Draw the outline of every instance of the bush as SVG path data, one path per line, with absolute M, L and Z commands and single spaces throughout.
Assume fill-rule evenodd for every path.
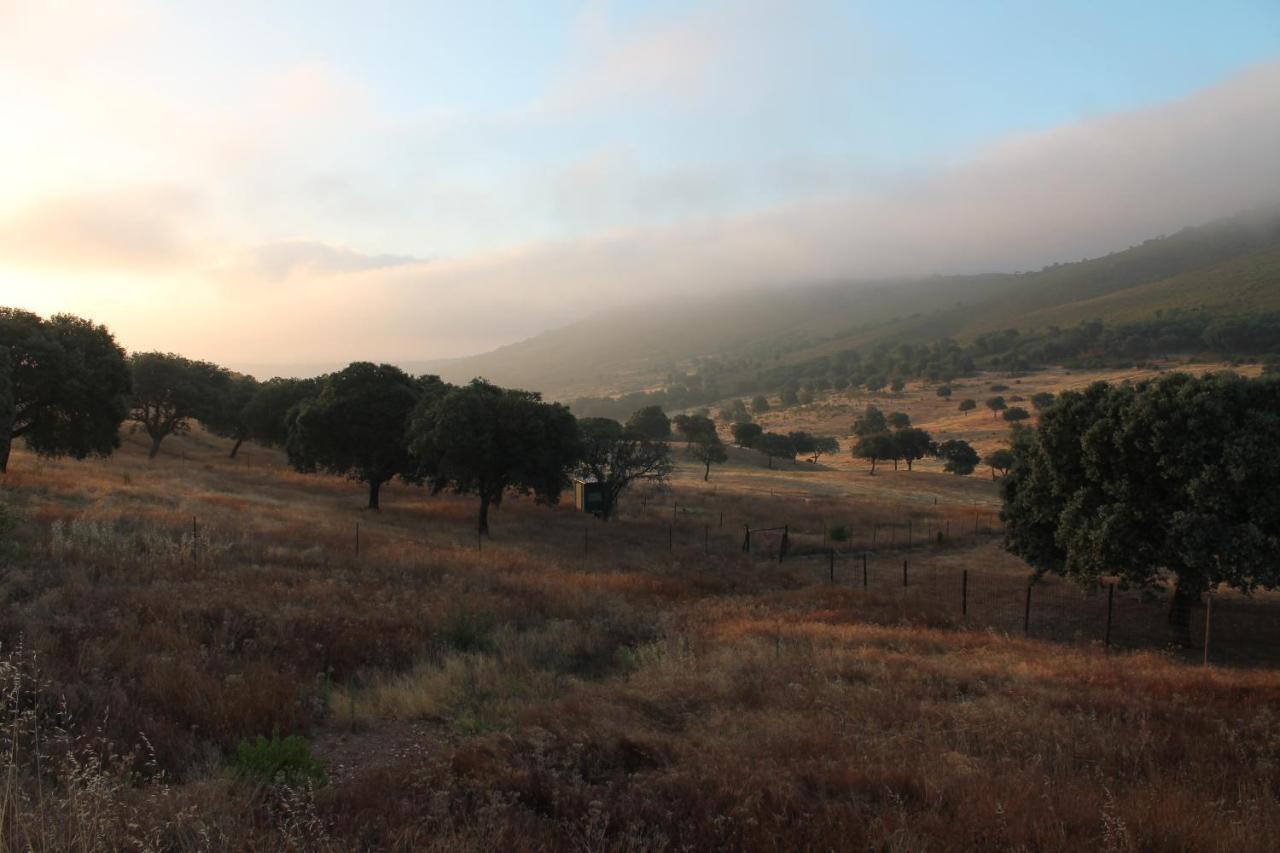
M 314 756 L 307 740 L 297 735 L 291 735 L 281 739 L 277 732 L 269 739 L 259 734 L 255 740 L 240 740 L 232 765 L 237 777 L 244 779 L 254 779 L 268 783 L 283 782 L 290 784 L 306 783 L 323 784 L 326 777 L 319 762 Z
M 834 542 L 844 542 L 848 540 L 849 536 L 849 531 L 846 525 L 837 525 L 829 529 L 829 537 Z
M 464 601 L 451 608 L 441 632 L 441 636 L 445 643 L 457 651 L 486 653 L 492 650 L 494 625 L 493 620 L 488 614 L 474 612 Z

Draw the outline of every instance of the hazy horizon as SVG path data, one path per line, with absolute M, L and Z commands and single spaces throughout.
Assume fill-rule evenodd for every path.
M 335 365 L 354 359 L 415 363 L 479 353 L 633 301 L 840 280 L 1030 269 L 1114 251 L 1147 238 L 1280 200 L 1280 8 L 1241 1 L 1202 9 L 1111 3 L 1102 11 L 1069 4 L 1010 10 L 994 4 L 912 11 L 890 4 L 670 3 L 349 7 L 318 14 L 307 4 L 223 4 L 216 10 L 138 1 L 104 8 L 88 3 L 0 7 L 0 88 L 11 132 L 0 144 L 0 304 L 81 314 L 108 324 L 127 348 L 171 350 L 232 365 Z

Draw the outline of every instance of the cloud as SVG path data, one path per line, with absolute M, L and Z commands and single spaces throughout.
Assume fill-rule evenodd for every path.
M 423 262 L 413 257 L 388 254 L 370 255 L 343 247 L 337 247 L 314 241 L 295 240 L 276 242 L 247 250 L 232 270 L 253 278 L 277 282 L 295 276 L 331 275 L 380 269 Z
M 51 198 L 23 208 L 0 222 L 0 258 L 10 265 L 98 270 L 153 271 L 174 268 L 191 262 L 198 245 L 194 233 L 205 207 L 205 199 L 199 192 L 179 185 L 123 188 Z

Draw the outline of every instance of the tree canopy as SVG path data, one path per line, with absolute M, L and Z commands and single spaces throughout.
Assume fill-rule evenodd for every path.
M 407 430 L 410 415 L 423 397 L 438 397 L 446 388 L 435 376 L 416 380 L 393 365 L 356 362 L 325 378 L 317 394 L 299 403 L 291 421 L 286 447 L 290 463 L 295 469 L 305 472 L 320 470 L 365 483 L 368 487 L 368 509 L 379 509 L 380 486 L 397 476 L 412 480 L 419 478 L 409 453 Z
M 532 493 L 539 503 L 555 504 L 568 482 L 568 473 L 581 457 L 578 422 L 564 405 L 544 402 L 536 392 L 502 388 L 480 379 L 438 395 L 429 395 L 414 411 L 409 429 L 409 441 L 421 475 L 429 481 L 434 494 L 447 488 L 459 493 L 476 493 L 479 497 L 478 532 L 489 535 L 488 514 L 491 506 L 499 506 L 507 489 L 523 494 Z
M 796 454 L 795 448 L 791 440 L 787 435 L 771 432 L 767 432 L 756 437 L 752 444 L 753 448 L 767 457 L 769 469 L 773 467 L 772 463 L 775 458 L 781 458 L 793 460 Z
M 944 461 L 944 471 L 958 475 L 968 475 L 973 473 L 980 460 L 979 455 L 968 442 L 956 439 L 940 442 L 937 447 L 937 456 Z
M 985 404 L 993 413 L 993 417 L 998 417 L 1000 412 L 1007 408 L 1007 403 L 1004 397 L 996 395 L 987 399 Z
M 731 428 L 734 443 L 741 447 L 750 448 L 753 444 L 763 433 L 763 428 L 757 424 L 751 423 L 734 423 Z
M 659 406 L 648 406 L 638 410 L 631 415 L 626 424 L 627 430 L 653 441 L 664 441 L 671 435 L 671 421 Z
M 967 413 L 975 409 L 977 404 L 976 401 L 970 398 L 967 398 L 960 401 L 958 408 L 960 412 Z
M 242 443 L 252 435 L 251 425 L 247 417 L 247 407 L 259 388 L 259 384 L 252 376 L 230 373 L 207 403 L 200 421 L 211 433 L 233 441 L 229 456 L 234 459 L 237 455 Z
M 1274 486 L 1280 479 L 1280 379 L 1249 379 L 1223 372 L 1202 377 L 1174 374 L 1134 386 L 1094 385 L 1082 392 L 1064 392 L 1034 430 L 1024 430 L 1015 440 L 1015 463 L 1002 488 L 1009 548 L 1040 570 L 1060 573 L 1089 584 L 1110 573 L 1140 587 L 1158 586 L 1167 572 L 1177 580 L 1169 618 L 1179 641 L 1189 640 L 1189 607 L 1221 583 L 1245 592 L 1280 585 L 1280 499 Z
M 259 384 L 243 411 L 242 416 L 248 427 L 250 436 L 256 441 L 269 446 L 282 447 L 286 445 L 291 421 L 290 415 L 301 402 L 318 394 L 326 377 L 305 379 L 283 378 L 276 377 Z
M 189 359 L 170 353 L 147 352 L 134 354 L 130 361 L 133 378 L 133 394 L 130 418 L 143 428 L 151 440 L 148 457 L 155 459 L 166 436 L 188 432 L 191 420 L 208 420 L 229 380 L 229 372 L 213 364 Z
M 12 441 L 19 438 L 41 456 L 69 455 L 78 459 L 93 455 L 109 455 L 119 444 L 119 428 L 128 413 L 131 379 L 125 354 L 106 327 L 65 313 L 45 320 L 34 313 L 0 307 L 0 347 L 5 353 L 0 392 L 0 427 L 7 423 L 8 429 L 0 429 L 0 472 L 6 471 Z
M 887 431 L 889 427 L 887 420 L 883 412 L 877 407 L 873 405 L 868 405 L 863 412 L 855 420 L 852 431 L 856 436 L 864 436 Z
M 704 466 L 704 481 L 709 480 L 709 474 L 712 464 L 723 464 L 728 458 L 728 454 L 718 436 L 713 431 L 710 435 L 702 434 L 688 446 L 688 453 Z
M 997 472 L 1002 476 L 1006 476 L 1015 463 L 1015 454 L 1010 448 L 999 448 L 988 454 L 982 461 L 991 468 L 992 481 L 996 479 Z
M 714 422 L 708 417 L 696 414 L 688 415 L 681 414 L 674 417 L 672 421 L 680 435 L 689 443 L 713 440 L 718 441 L 717 429 Z
M 880 431 L 861 436 L 852 450 L 854 457 L 868 460 L 871 464 L 870 473 L 874 475 L 878 460 L 895 459 L 898 449 L 892 434 L 886 431 Z
M 929 433 L 923 429 L 912 427 L 895 430 L 892 436 L 896 450 L 895 459 L 901 459 L 906 462 L 908 470 L 912 470 L 913 462 L 931 454 L 934 450 L 933 442 Z

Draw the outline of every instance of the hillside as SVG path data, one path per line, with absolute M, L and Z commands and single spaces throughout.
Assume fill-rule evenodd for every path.
M 1154 239 L 1104 257 L 1050 266 L 1037 272 L 935 277 L 889 281 L 809 283 L 781 291 L 752 291 L 728 297 L 693 299 L 610 312 L 474 357 L 413 366 L 458 382 L 480 374 L 494 381 L 539 389 L 556 398 L 637 390 L 660 383 L 672 369 L 689 369 L 700 356 L 743 362 L 758 370 L 774 365 L 795 364 L 850 349 L 864 349 L 882 342 L 926 342 L 948 337 L 965 342 L 985 332 L 1011 328 L 1028 331 L 1098 319 L 1107 324 L 1145 320 L 1178 312 L 1204 312 L 1221 317 L 1247 316 L 1280 309 L 1280 208 L 1242 214 Z

